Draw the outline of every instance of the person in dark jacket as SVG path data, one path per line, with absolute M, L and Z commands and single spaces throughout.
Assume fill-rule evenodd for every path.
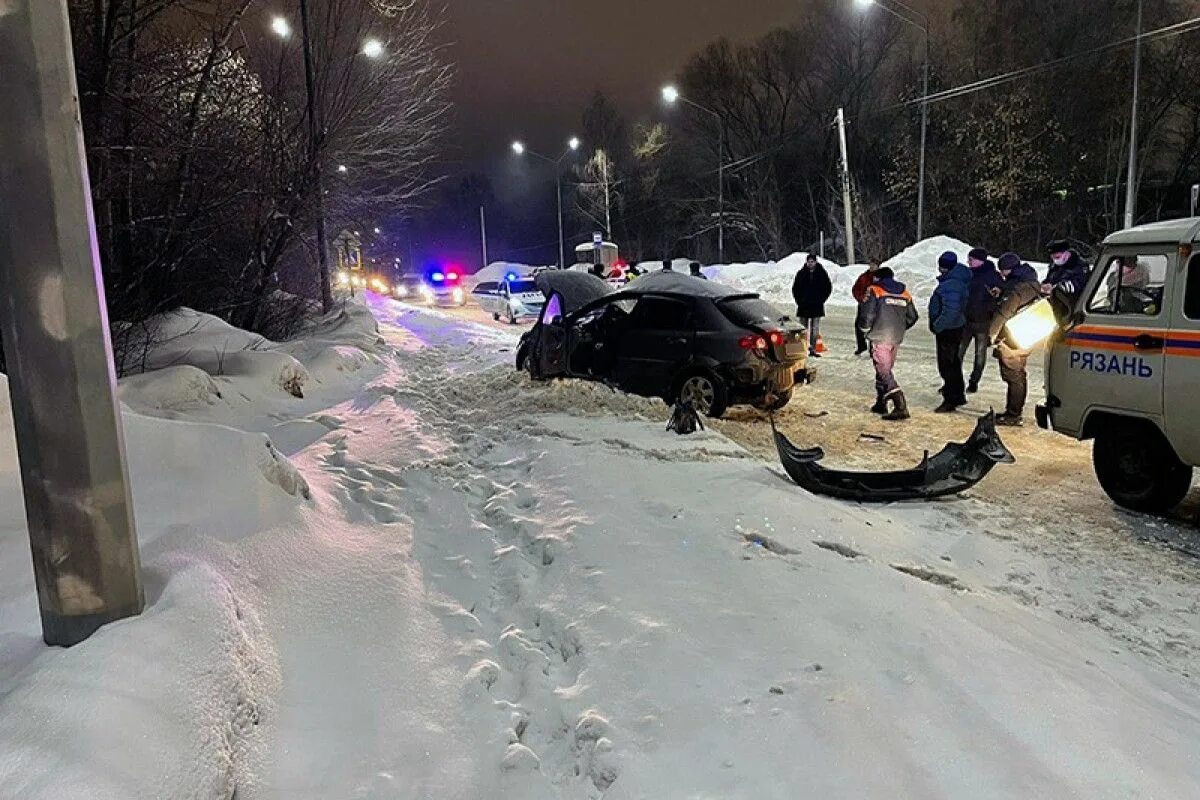
M 960 348 L 963 358 L 973 342 L 975 347 L 973 366 L 966 390 L 969 394 L 976 392 L 987 363 L 990 344 L 988 333 L 1002 285 L 1002 280 L 994 263 L 990 261 L 986 249 L 976 247 L 968 254 L 968 265 L 972 274 L 965 314 L 966 324 Z
M 879 263 L 873 260 L 868 262 L 868 268 L 858 276 L 851 289 L 852 296 L 860 309 L 863 302 L 866 298 L 867 292 L 874 280 L 875 273 L 879 268 Z M 868 343 L 860 328 L 856 323 L 855 327 L 856 341 L 856 348 L 855 355 L 859 356 L 868 351 Z
M 825 316 L 824 305 L 832 293 L 832 285 L 830 277 L 815 255 L 810 253 L 806 259 L 805 265 L 796 274 L 793 285 L 792 292 L 797 308 L 797 317 L 807 327 L 810 356 L 819 357 L 817 350 L 820 319 Z
M 1073 297 L 1078 295 L 1083 289 L 1091 268 L 1082 258 L 1077 251 L 1072 248 L 1067 240 L 1060 239 L 1050 242 L 1047 248 L 1052 262 L 1046 277 L 1041 286 L 1041 294 L 1048 297 L 1055 288 L 1062 287 Z
M 1027 362 L 1031 351 L 1020 348 L 1005 335 L 1004 325 L 1022 310 L 1038 300 L 1040 296 L 1040 287 L 1036 271 L 1013 253 L 1006 253 L 999 259 L 998 266 L 1004 280 L 1001 297 L 989 331 L 990 339 L 997 343 L 994 352 L 998 360 L 1001 377 L 1007 387 L 1006 410 L 996 419 L 997 425 L 1020 426 L 1027 395 Z
M 702 272 L 700 263 L 694 261 L 689 264 L 689 270 L 691 276 L 706 280 L 709 278 Z
M 938 264 L 939 275 L 938 284 L 929 302 L 929 324 L 931 332 L 935 334 L 938 370 L 943 383 L 941 390 L 943 402 L 935 409 L 935 413 L 949 413 L 966 404 L 963 370 L 963 353 L 961 346 L 966 325 L 966 308 L 972 276 L 971 269 L 959 262 L 957 254 L 952 251 L 946 251 L 939 257 Z
M 882 414 L 885 420 L 905 420 L 910 416 L 903 392 L 894 375 L 894 368 L 897 355 L 906 333 L 920 319 L 913 300 L 903 283 L 896 281 L 891 268 L 881 268 L 875 272 L 874 283 L 869 287 L 861 308 L 858 323 L 869 343 L 876 374 L 876 391 L 877 401 L 871 411 Z M 886 410 L 890 401 L 891 411 Z

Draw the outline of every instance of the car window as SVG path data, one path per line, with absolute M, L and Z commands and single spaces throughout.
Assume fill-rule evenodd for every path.
M 476 286 L 472 293 L 479 294 L 483 294 L 494 293 L 497 289 L 499 285 L 498 282 L 482 282 Z
M 785 312 L 761 298 L 737 298 L 718 302 L 718 306 L 726 318 L 735 324 L 742 327 L 760 327 L 778 322 L 789 318 Z
M 562 318 L 562 297 L 557 293 L 553 293 L 549 299 L 543 310 L 542 320 L 544 324 L 549 324 L 559 322 Z
M 630 315 L 632 323 L 635 327 L 650 330 L 683 331 L 694 329 L 694 317 L 690 303 L 677 299 L 653 297 L 642 297 L 637 302 Z
M 1200 320 L 1200 253 L 1191 258 L 1188 264 L 1184 300 L 1184 316 L 1191 320 Z
M 536 283 L 533 281 L 513 281 L 508 283 L 509 291 L 513 294 L 532 293 L 537 291 Z
M 1087 305 L 1087 313 L 1094 314 L 1131 315 L 1154 317 L 1161 313 L 1162 299 L 1169 259 L 1163 254 L 1141 255 L 1113 255 L 1103 267 L 1102 278 L 1096 283 Z

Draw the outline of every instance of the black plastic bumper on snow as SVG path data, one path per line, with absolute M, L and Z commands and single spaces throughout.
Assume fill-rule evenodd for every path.
M 920 465 L 913 469 L 877 472 L 858 472 L 828 469 L 817 463 L 826 455 L 820 447 L 805 449 L 796 447 L 772 425 L 777 449 L 785 471 L 798 485 L 812 493 L 865 502 L 887 502 L 900 500 L 931 499 L 961 492 L 977 484 L 999 463 L 1014 464 L 1015 458 L 1003 443 L 996 430 L 994 412 L 980 418 L 973 433 L 965 442 L 948 444 L 932 458 L 927 450 Z

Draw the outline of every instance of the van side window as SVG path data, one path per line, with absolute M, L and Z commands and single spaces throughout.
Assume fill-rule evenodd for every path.
M 1191 258 L 1188 264 L 1184 301 L 1184 317 L 1193 320 L 1200 320 L 1200 253 Z
M 1102 278 L 1096 285 L 1087 307 L 1088 314 L 1134 315 L 1154 317 L 1161 313 L 1162 299 L 1169 259 L 1163 254 L 1148 255 L 1119 255 L 1111 257 L 1105 266 Z

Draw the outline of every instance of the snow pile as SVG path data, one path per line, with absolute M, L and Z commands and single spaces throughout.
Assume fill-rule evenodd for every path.
M 938 274 L 937 264 L 939 256 L 944 252 L 951 251 L 956 253 L 960 262 L 966 264 L 967 254 L 973 246 L 948 236 L 936 236 L 924 240 L 907 248 L 900 253 L 882 264 L 895 272 L 897 279 L 904 283 L 918 301 L 927 301 L 936 287 Z

